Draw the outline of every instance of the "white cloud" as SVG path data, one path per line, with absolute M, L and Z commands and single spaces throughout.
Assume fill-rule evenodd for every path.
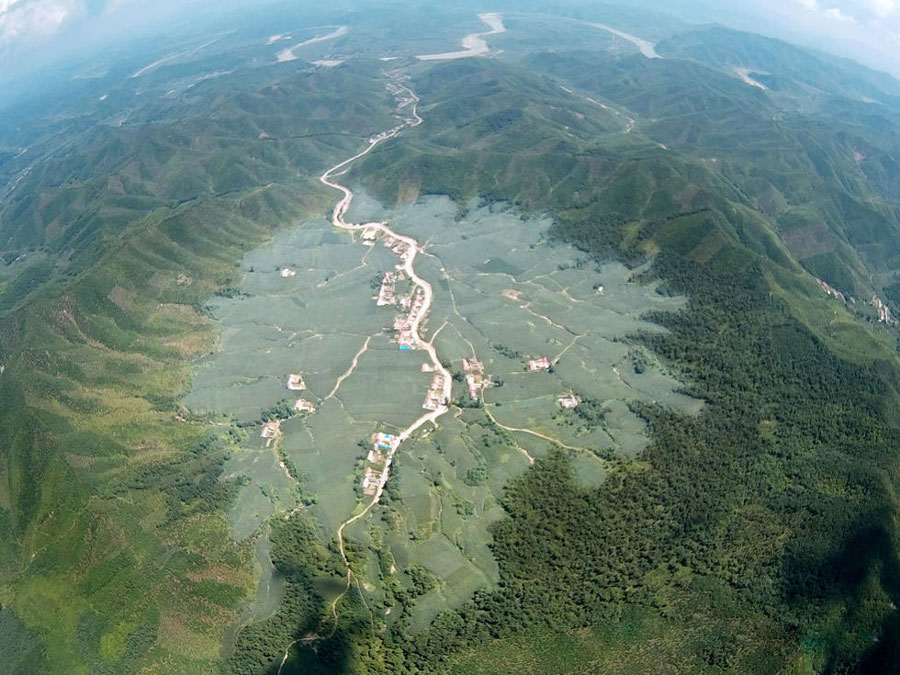
M 888 71 L 900 77 L 900 50 L 896 36 L 900 34 L 900 0 L 748 0 L 757 20 L 749 28 L 792 42 L 849 57 L 876 69 Z
M 897 8 L 897 4 L 896 0 L 871 0 L 870 3 L 871 9 L 874 14 L 879 17 L 884 18 L 891 16 Z
M 127 5 L 140 5 L 134 0 L 0 0 L 0 56 L 16 49 L 36 47 L 42 41 L 65 28 L 72 28 L 80 21 L 89 21 L 101 16 L 115 13 Z
M 891 16 L 900 8 L 898 0 L 838 0 L 833 7 L 823 7 L 820 0 L 794 0 L 796 4 L 809 11 L 817 13 L 834 18 L 886 18 Z
M 840 7 L 823 8 L 818 0 L 795 0 L 799 5 L 808 11 L 816 13 L 828 18 L 841 21 L 855 21 L 854 17 L 845 13 Z M 892 2 L 892 0 L 872 0 L 875 2 Z
M 51 35 L 82 10 L 78 0 L 0 0 L 0 46 L 6 46 L 12 43 Z
M 844 14 L 840 9 L 835 7 L 827 9 L 822 12 L 824 16 L 839 21 L 852 23 L 856 23 L 856 19 L 854 17 Z

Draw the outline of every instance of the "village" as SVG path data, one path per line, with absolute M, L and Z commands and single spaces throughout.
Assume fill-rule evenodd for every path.
M 432 374 L 432 379 L 421 407 L 431 413 L 439 414 L 450 406 L 450 373 L 437 362 L 431 345 L 427 343 L 420 344 L 419 329 L 425 320 L 430 303 L 430 286 L 418 279 L 411 265 L 417 252 L 413 241 L 396 235 L 379 223 L 369 223 L 358 227 L 364 245 L 375 247 L 379 241 L 400 259 L 393 269 L 382 274 L 374 300 L 378 307 L 398 307 L 402 312 L 395 316 L 392 324 L 393 340 L 401 351 L 425 349 L 432 355 L 432 362 L 424 362 L 421 367 L 421 372 Z M 360 483 L 363 494 L 377 498 L 386 481 L 393 453 L 408 434 L 409 430 L 398 436 L 383 432 L 376 433 L 372 438 Z M 480 401 L 483 390 L 492 385 L 491 378 L 485 374 L 484 364 L 474 356 L 462 359 L 463 378 L 469 397 L 474 401 Z M 554 362 L 546 356 L 528 359 L 524 370 L 531 373 L 552 372 Z M 280 421 L 265 423 L 260 436 L 265 439 L 267 448 L 280 433 Z M 290 373 L 285 386 L 291 391 L 302 391 L 307 388 L 302 373 Z M 563 409 L 574 409 L 581 402 L 572 392 L 556 396 L 556 403 Z M 315 413 L 315 404 L 301 397 L 294 405 L 295 412 Z M 297 272 L 291 268 L 283 268 L 279 271 L 284 278 L 293 277 Z
M 528 368 L 529 372 L 547 371 L 551 367 L 551 363 L 547 357 L 540 357 L 539 359 L 533 359 L 528 361 Z
M 447 405 L 448 401 L 445 399 L 443 394 L 445 379 L 443 375 L 439 373 L 434 375 L 431 384 L 427 393 L 422 407 L 427 410 L 433 411 L 438 409 L 441 405 Z
M 833 297 L 845 303 L 847 302 L 845 295 L 841 292 L 835 289 L 821 279 L 817 277 L 815 279 L 820 289 L 828 295 Z
M 892 317 L 890 310 L 887 306 L 877 295 L 873 294 L 872 300 L 872 304 L 875 309 L 878 316 L 878 321 L 890 325 L 895 325 L 896 321 Z
M 398 297 L 395 285 L 407 279 L 399 265 L 398 269 L 384 275 L 376 300 L 379 306 L 396 305 L 408 310 L 408 314 L 395 316 L 393 327 L 396 342 L 401 350 L 415 349 L 417 342 L 412 327 L 416 323 L 424 303 L 422 288 L 416 287 L 409 293 Z M 385 432 L 378 432 L 372 437 L 361 482 L 362 493 L 374 497 L 387 479 L 386 464 L 399 443 L 399 437 Z M 421 365 L 421 372 L 433 375 L 422 406 L 425 410 L 436 411 L 449 405 L 446 387 L 446 376 L 431 363 L 426 362 Z M 485 374 L 483 363 L 474 357 L 461 359 L 467 392 L 473 401 L 480 400 L 481 392 L 492 384 L 490 377 Z M 261 437 L 266 440 L 266 448 L 281 434 L 281 420 L 266 422 L 262 428 Z M 528 360 L 526 368 L 529 373 L 546 372 L 554 365 L 547 356 Z M 302 373 L 290 373 L 285 386 L 290 391 L 302 391 L 307 388 Z M 555 399 L 562 409 L 574 409 L 581 401 L 570 392 Z M 315 404 L 301 397 L 294 403 L 293 410 L 303 413 L 315 413 Z M 389 237 L 384 244 L 393 248 L 398 255 L 403 255 L 406 246 Z
M 391 250 L 400 260 L 393 270 L 383 275 L 376 299 L 377 306 L 399 306 L 405 313 L 396 316 L 393 322 L 394 339 L 401 351 L 415 350 L 418 346 L 417 328 L 425 317 L 426 307 L 426 293 L 420 285 L 414 284 L 412 290 L 404 292 L 398 290 L 398 285 L 408 281 L 408 277 L 404 270 L 414 253 L 408 243 L 388 234 L 383 240 L 383 245 Z M 387 478 L 384 466 L 399 442 L 398 437 L 380 431 L 374 438 L 362 479 L 361 486 L 364 494 L 374 496 Z M 445 375 L 436 371 L 436 366 L 425 362 L 422 366 L 422 372 L 434 374 L 422 406 L 425 410 L 436 411 L 448 405 L 447 382 Z M 381 233 L 380 228 L 371 225 L 363 227 L 361 236 L 365 244 L 374 246 Z M 383 466 L 379 470 L 374 466 Z
M 876 294 L 873 294 L 870 305 L 875 309 L 878 322 L 891 326 L 897 325 L 897 321 L 893 318 L 889 308 Z M 835 289 L 820 278 L 815 277 L 816 283 L 823 292 L 845 304 L 850 303 L 855 304 L 856 300 L 851 296 L 849 298 L 843 293 Z
M 366 460 L 368 464 L 365 469 L 361 486 L 364 494 L 371 496 L 376 494 L 377 490 L 382 486 L 387 477 L 383 469 L 389 456 L 399 443 L 398 436 L 382 432 L 377 432 L 370 442 L 372 446 L 368 453 Z M 381 466 L 380 470 L 374 467 Z
M 400 124 L 388 130 L 379 133 L 370 137 L 368 141 L 370 145 L 374 145 L 394 136 L 403 129 L 404 125 Z
M 418 331 L 427 311 L 425 289 L 419 283 L 408 284 L 411 280 L 406 270 L 415 254 L 408 242 L 389 234 L 383 238 L 383 245 L 391 250 L 400 260 L 393 270 L 383 274 L 375 300 L 377 306 L 395 306 L 404 311 L 393 322 L 394 340 L 401 351 L 419 349 Z M 402 438 L 380 431 L 372 439 L 361 483 L 363 494 L 375 496 L 387 480 L 386 466 Z M 438 413 L 449 405 L 449 374 L 439 371 L 436 364 L 424 363 L 421 372 L 434 373 L 423 404 L 424 409 Z M 469 390 L 473 397 L 487 384 L 481 364 L 474 359 L 464 363 L 464 368 L 470 371 Z M 262 426 L 261 435 L 268 448 L 281 433 L 281 420 L 267 422 Z M 361 237 L 365 245 L 374 246 L 379 239 L 382 231 L 375 223 L 362 227 Z M 285 385 L 288 390 L 298 392 L 307 389 L 302 372 L 290 373 Z M 302 413 L 315 413 L 316 407 L 313 402 L 300 398 L 294 403 L 293 410 Z M 280 275 L 286 278 L 293 277 L 297 272 L 290 268 L 281 268 Z
M 263 424 L 260 435 L 261 438 L 266 440 L 266 448 L 270 448 L 272 444 L 281 434 L 281 419 L 267 421 Z M 307 389 L 302 373 L 291 373 L 286 383 L 286 388 L 291 391 L 301 391 Z M 293 405 L 292 410 L 296 413 L 305 413 L 310 414 L 315 412 L 316 408 L 314 403 L 303 398 L 298 398 Z
M 400 258 L 401 264 L 396 265 L 394 270 L 383 275 L 376 299 L 377 306 L 398 306 L 407 313 L 396 317 L 393 324 L 396 341 L 400 350 L 411 350 L 417 348 L 417 339 L 413 329 L 420 321 L 425 302 L 425 293 L 421 287 L 415 285 L 412 291 L 405 293 L 398 291 L 398 285 L 409 280 L 403 268 L 409 258 L 410 248 L 408 244 L 388 235 L 382 243 Z M 364 242 L 374 246 L 380 231 L 371 225 L 363 228 L 362 237 Z
M 281 419 L 265 422 L 262 427 L 260 437 L 266 440 L 265 448 L 269 448 L 275 439 L 281 435 Z M 315 411 L 315 407 L 311 402 L 300 399 L 294 404 L 294 410 L 301 412 L 311 413 Z
M 462 364 L 465 375 L 465 379 L 468 391 L 472 399 L 477 400 L 481 391 L 490 384 L 490 380 L 485 377 L 483 364 L 474 357 L 470 359 L 463 359 Z
M 415 114 L 407 115 L 401 115 L 400 111 L 414 104 L 417 100 L 406 87 L 390 81 L 385 87 L 391 94 L 395 96 L 397 103 L 397 113 L 393 116 L 402 121 L 404 125 L 414 126 L 416 122 Z

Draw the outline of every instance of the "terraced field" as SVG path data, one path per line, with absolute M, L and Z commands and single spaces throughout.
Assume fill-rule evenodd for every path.
M 641 317 L 650 310 L 678 310 L 683 300 L 660 295 L 653 286 L 631 282 L 632 272 L 618 263 L 598 266 L 572 248 L 547 241 L 547 220 L 523 220 L 504 205 L 474 207 L 461 220 L 451 200 L 432 196 L 396 210 L 386 210 L 365 194 L 356 196 L 347 218 L 361 222 L 377 219 L 418 240 L 426 253 L 416 259 L 416 271 L 434 285 L 434 303 L 420 330 L 453 374 L 454 412 L 419 430 L 398 452 L 383 502 L 374 512 L 348 526 L 343 535 L 367 556 L 363 581 L 370 597 L 390 621 L 391 587 L 410 585 L 410 570 L 426 570 L 430 590 L 418 599 L 412 627 L 424 627 L 442 608 L 453 607 L 498 579 L 487 526 L 504 513 L 498 504 L 506 484 L 555 443 L 569 449 L 586 486 L 602 481 L 608 462 L 631 459 L 648 442 L 643 423 L 629 408 L 630 401 L 655 401 L 679 410 L 697 411 L 700 403 L 678 392 L 679 382 L 648 352 L 629 343 L 628 335 L 661 330 Z M 419 418 L 432 375 L 421 368 L 429 361 L 424 351 L 398 349 L 392 328 L 399 309 L 375 304 L 381 278 L 398 260 L 381 238 L 372 246 L 318 218 L 277 236 L 272 243 L 244 257 L 244 283 L 233 298 L 217 298 L 210 308 L 223 329 L 216 351 L 200 363 L 187 404 L 193 411 L 230 417 L 247 426 L 247 440 L 226 466 L 226 474 L 244 482 L 230 518 L 240 539 L 262 531 L 268 517 L 304 506 L 315 518 L 324 542 L 333 539 L 340 524 L 367 503 L 360 486 L 371 437 L 377 432 L 397 433 Z M 294 416 L 281 425 L 282 438 L 270 445 L 254 424 L 264 410 L 301 396 L 315 404 L 315 413 Z M 463 359 L 483 365 L 485 388 L 469 393 Z M 285 389 L 289 374 L 302 373 L 307 388 L 299 393 Z M 281 460 L 298 472 L 302 486 L 298 491 Z M 531 372 L 527 362 L 547 357 L 548 365 Z M 560 398 L 578 401 L 576 408 L 563 409 Z

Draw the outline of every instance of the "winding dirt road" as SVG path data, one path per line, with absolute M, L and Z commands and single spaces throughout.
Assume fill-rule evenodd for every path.
M 424 341 L 419 332 L 421 324 L 431 307 L 433 300 L 433 289 L 431 284 L 416 273 L 414 266 L 415 258 L 423 250 L 413 237 L 398 234 L 384 222 L 352 223 L 344 220 L 354 195 L 349 188 L 335 181 L 334 178 L 344 174 L 352 163 L 369 153 L 377 145 L 397 135 L 405 128 L 416 127 L 423 122 L 417 111 L 419 99 L 408 86 L 394 82 L 397 89 L 405 92 L 410 97 L 398 105 L 398 112 L 411 105 L 409 118 L 403 119 L 403 123 L 369 138 L 368 145 L 360 152 L 338 163 L 320 176 L 319 181 L 327 186 L 340 191 L 343 195 L 333 209 L 331 221 L 334 226 L 345 230 L 354 231 L 373 228 L 405 244 L 407 248 L 401 257 L 402 268 L 417 289 L 422 289 L 423 301 L 421 309 L 411 317 L 410 329 L 417 347 L 427 352 L 436 372 L 444 376 L 442 400 L 450 402 L 452 382 L 451 373 L 443 366 L 432 343 Z M 334 634 L 338 624 L 337 605 L 352 586 L 353 573 L 345 553 L 343 533 L 346 527 L 364 516 L 380 501 L 396 451 L 413 433 L 429 422 L 436 425 L 436 420 L 450 409 L 448 405 L 442 403 L 438 408 L 421 416 L 400 433 L 388 452 L 375 494 L 363 509 L 343 522 L 339 527 L 337 533 L 340 554 L 347 571 L 347 584 L 343 591 L 334 600 L 331 605 L 333 624 L 329 637 Z M 278 670 L 280 674 L 288 658 L 290 650 L 296 643 L 320 639 L 320 635 L 311 635 L 295 641 L 287 647 Z M 367 338 L 365 345 L 357 354 L 349 371 L 341 378 L 329 397 L 335 394 L 342 379 L 350 374 L 370 342 Z
M 417 112 L 418 98 L 406 85 L 396 85 L 407 93 L 412 106 L 410 111 L 411 117 L 402 124 L 369 139 L 369 144 L 364 150 L 332 167 L 319 178 L 322 183 L 344 194 L 332 212 L 332 224 L 336 227 L 351 231 L 374 229 L 406 245 L 406 250 L 401 256 L 402 269 L 413 283 L 424 294 L 421 310 L 412 314 L 409 328 L 417 348 L 426 351 L 436 372 L 442 375 L 444 381 L 441 400 L 449 402 L 451 398 L 452 379 L 451 374 L 442 364 L 433 344 L 422 339 L 419 332 L 421 324 L 430 310 L 433 300 L 433 289 L 431 283 L 416 274 L 414 265 L 416 257 L 423 250 L 415 238 L 397 233 L 384 222 L 355 223 L 347 222 L 345 217 L 354 196 L 349 188 L 335 181 L 334 177 L 342 174 L 350 164 L 367 154 L 380 143 L 394 137 L 405 128 L 419 126 L 423 121 Z M 347 570 L 347 586 L 342 594 L 333 601 L 332 608 L 335 629 L 337 624 L 336 605 L 351 586 L 353 574 L 345 554 L 343 533 L 345 528 L 368 513 L 380 500 L 389 475 L 393 458 L 400 445 L 419 429 L 429 423 L 436 424 L 438 418 L 449 411 L 449 406 L 442 402 L 438 408 L 421 416 L 400 433 L 388 452 L 376 492 L 365 507 L 340 525 L 337 532 L 339 551 Z M 399 107 L 406 107 L 407 102 Z

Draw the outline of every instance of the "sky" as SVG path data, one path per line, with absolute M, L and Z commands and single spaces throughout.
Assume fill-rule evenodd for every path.
M 72 55 L 84 56 L 115 42 L 124 43 L 143 36 L 156 36 L 175 26 L 184 31 L 184 23 L 203 25 L 205 19 L 242 8 L 263 6 L 276 0 L 0 0 L 0 84 L 16 80 L 25 81 L 34 73 L 47 66 L 69 60 Z M 309 0 L 290 0 L 297 3 Z
M 796 33 L 798 42 L 812 43 L 819 48 L 840 53 L 900 76 L 900 0 L 751 0 L 747 4 L 755 9 L 762 21 L 768 17 L 790 39 L 790 33 Z
M 900 76 L 900 0 L 685 0 L 665 3 L 659 0 L 660 9 L 674 10 L 695 21 L 717 22 L 762 33 L 835 52 Z M 225 5 L 253 5 L 246 0 L 74 0 L 0 0 L 0 79 L 27 56 L 72 35 L 89 36 L 95 31 L 98 35 L 118 31 L 126 34 L 138 28 L 151 16 L 158 18 L 167 8 L 172 11 L 196 10 Z
M 900 0 L 629 0 L 692 22 L 705 23 L 715 22 L 735 28 L 778 38 L 793 43 L 852 58 L 864 64 L 900 77 Z
M 39 43 L 77 22 L 94 19 L 104 14 L 115 12 L 130 1 L 128 0 L 0 0 L 0 49 L 5 51 L 35 43 Z
M 21 62 L 26 58 L 61 43 L 72 44 L 93 39 L 100 40 L 117 35 L 127 38 L 157 25 L 170 16 L 201 12 L 205 13 L 233 9 L 242 5 L 257 4 L 248 0 L 10 0 L 0 0 L 0 69 L 10 70 L 16 67 L 16 58 Z M 0 72 L 0 80 L 6 73 Z

